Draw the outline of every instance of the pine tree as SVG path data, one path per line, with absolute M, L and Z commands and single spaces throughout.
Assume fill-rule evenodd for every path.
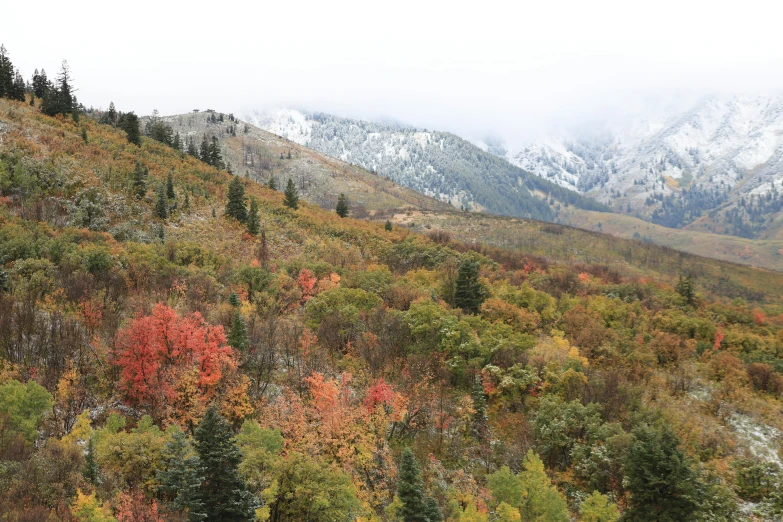
M 107 119 L 109 124 L 113 126 L 117 126 L 117 112 L 114 103 L 112 102 L 114 101 L 110 102 L 109 108 L 106 114 Z
M 270 177 L 267 186 L 272 190 L 277 190 L 277 187 L 274 175 L 270 175 Z
M 201 160 L 203 162 L 211 165 L 211 159 L 209 147 L 210 147 L 206 135 L 204 135 L 199 149 L 199 157 Z
M 225 212 L 226 215 L 231 217 L 244 224 L 247 220 L 247 210 L 245 204 L 245 198 L 244 194 L 245 190 L 242 180 L 238 177 L 234 177 L 229 186 L 228 197 L 228 201 Z
M 690 306 L 694 306 L 696 298 L 695 291 L 692 279 L 690 275 L 684 276 L 680 275 L 678 282 L 675 288 L 676 292 L 686 300 L 686 303 Z
M 160 223 L 158 229 L 158 238 L 162 241 L 166 240 L 165 239 L 165 228 L 163 224 L 164 223 Z
M 644 522 L 671 520 L 691 520 L 697 508 L 695 501 L 696 477 L 688 461 L 679 448 L 679 441 L 673 431 L 665 425 L 660 428 L 641 426 L 633 431 L 634 440 L 630 445 L 625 465 L 627 484 L 627 489 L 631 494 L 630 504 L 623 516 L 624 520 Z
M 32 89 L 35 97 L 37 97 L 40 99 L 44 98 L 48 90 L 49 86 L 49 82 L 44 69 L 39 73 L 37 69 L 36 69 L 33 76 L 32 83 Z
M 126 132 L 127 136 L 128 142 L 140 146 L 141 144 L 141 137 L 139 125 L 139 118 L 133 111 L 122 115 L 118 124 L 119 128 Z
M 161 185 L 158 190 L 157 199 L 155 210 L 157 216 L 162 219 L 166 219 L 168 216 L 168 203 L 166 195 L 165 186 Z
M 205 414 L 195 431 L 195 445 L 201 464 L 200 472 L 203 478 L 197 498 L 204 507 L 205 518 L 210 521 L 241 522 L 254 520 L 256 501 L 248 491 L 245 482 L 238 474 L 238 465 L 241 460 L 241 455 L 228 423 L 217 411 L 214 407 L 210 407 Z
M 0 98 L 5 97 L 10 97 L 13 88 L 14 74 L 14 68 L 6 49 L 3 45 L 0 45 Z
M 473 418 L 471 429 L 473 436 L 480 441 L 486 441 L 489 437 L 489 424 L 486 410 L 487 404 L 485 392 L 480 379 L 476 378 L 471 393 L 471 398 L 473 402 L 473 407 L 475 411 Z
M 251 198 L 250 208 L 248 213 L 247 224 L 247 229 L 250 234 L 254 236 L 258 235 L 260 228 L 260 219 L 259 215 L 258 204 L 255 198 Z
M 455 307 L 460 308 L 469 313 L 473 314 L 477 313 L 481 305 L 486 298 L 486 290 L 479 279 L 479 263 L 470 259 L 466 259 L 460 263 L 457 280 L 455 286 L 455 297 L 454 301 Z
M 88 136 L 87 131 L 85 127 L 82 127 L 81 131 L 81 135 L 83 140 L 85 144 L 88 143 Z
M 184 207 L 185 209 L 189 209 L 190 208 L 189 193 L 188 191 L 185 192 Z
M 284 205 L 294 210 L 298 209 L 299 198 L 297 189 L 295 184 L 291 178 L 289 178 L 284 193 Z
M 164 459 L 162 468 L 157 471 L 157 477 L 160 484 L 158 491 L 160 497 L 170 509 L 183 513 L 187 513 L 188 520 L 192 522 L 206 519 L 204 507 L 199 498 L 199 490 L 204 478 L 200 475 L 201 467 L 199 458 L 191 453 L 191 447 L 184 432 L 175 426 L 171 439 L 166 445 L 164 452 Z
M 224 167 L 218 139 L 215 135 L 213 137 L 208 149 L 209 157 L 209 164 L 219 169 L 223 169 Z
M 187 154 L 193 157 L 199 158 L 199 153 L 194 141 L 193 137 L 189 137 L 188 139 L 187 150 Z
M 345 194 L 341 193 L 338 198 L 338 201 L 336 207 L 336 211 L 337 215 L 343 218 L 347 217 L 349 212 Z
M 147 188 L 146 183 L 146 177 L 144 169 L 137 160 L 135 167 L 133 178 L 133 192 L 136 198 L 141 199 L 145 197 Z
M 399 471 L 397 495 L 401 503 L 398 513 L 403 522 L 439 522 L 443 518 L 436 501 L 424 494 L 424 486 L 420 476 L 420 468 L 410 448 L 404 448 L 402 455 Z
M 82 476 L 86 481 L 94 486 L 99 485 L 99 470 L 96 457 L 93 437 L 91 436 L 88 441 L 85 457 L 85 462 L 82 471 Z
M 235 311 L 232 320 L 231 328 L 227 339 L 228 345 L 238 351 L 243 352 L 247 350 L 249 343 L 247 328 L 243 319 L 238 311 Z
M 166 194 L 168 199 L 175 199 L 176 195 L 174 189 L 173 179 L 172 174 L 173 173 L 169 172 L 167 177 L 166 190 Z
M 25 82 L 23 78 L 18 69 L 17 68 L 9 97 L 11 99 L 24 102 L 27 90 Z
M 235 308 L 238 308 L 241 304 L 239 297 L 235 292 L 231 292 L 229 296 L 229 297 L 228 301 L 231 306 Z
M 386 231 L 392 231 L 393 229 L 391 221 L 387 220 L 384 227 Z
M 63 60 L 60 73 L 57 78 L 56 87 L 48 89 L 42 104 L 42 111 L 46 114 L 52 116 L 59 114 L 74 114 L 76 111 L 76 100 L 73 95 L 72 79 L 68 65 L 66 60 Z
M 174 136 L 172 143 L 172 147 L 176 150 L 180 152 L 181 152 L 182 148 L 182 145 L 180 135 L 178 131 L 177 131 Z

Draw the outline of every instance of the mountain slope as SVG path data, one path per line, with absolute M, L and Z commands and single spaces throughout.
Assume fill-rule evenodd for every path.
M 655 112 L 619 125 L 533 141 L 510 155 L 512 162 L 544 178 L 577 190 L 606 203 L 619 212 L 630 213 L 664 226 L 676 228 L 686 227 L 711 232 L 763 238 L 780 237 L 783 202 L 783 97 L 778 96 L 717 96 L 701 100 L 688 110 L 679 112 Z
M 264 129 L 329 155 L 378 173 L 400 184 L 441 200 L 450 202 L 454 207 L 552 221 L 557 213 L 557 204 L 601 211 L 606 209 L 603 205 L 532 175 L 450 133 L 394 126 L 321 114 L 306 114 L 293 110 L 280 110 L 269 114 L 255 113 L 248 116 L 249 120 Z
M 295 181 L 302 197 L 324 208 L 334 209 L 340 192 L 346 194 L 351 209 L 357 217 L 380 210 L 397 209 L 416 209 L 447 210 L 451 207 L 446 203 L 422 195 L 349 163 L 335 159 L 260 129 L 246 122 L 218 113 L 205 111 L 160 117 L 184 142 L 192 138 L 197 146 L 205 136 L 209 142 L 213 136 L 218 138 L 225 161 L 235 173 L 266 184 L 271 177 L 275 178 L 278 189 L 282 190 L 289 178 Z M 212 117 L 222 121 L 211 122 Z

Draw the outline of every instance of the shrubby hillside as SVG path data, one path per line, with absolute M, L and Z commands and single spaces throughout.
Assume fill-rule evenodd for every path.
M 622 251 L 628 270 L 615 270 L 597 253 L 591 261 L 568 257 L 568 247 L 550 258 L 534 241 L 513 251 L 451 240 L 445 232 L 419 236 L 405 228 L 344 218 L 298 199 L 295 183 L 282 193 L 221 169 L 215 146 L 199 159 L 154 138 L 136 135 L 131 115 L 92 113 L 68 102 L 48 117 L 28 100 L 0 100 L 0 516 L 10 521 L 266 520 L 273 521 L 458 521 L 777 520 L 783 512 L 780 470 L 783 316 L 779 292 L 736 296 L 688 276 L 645 268 L 653 252 Z M 783 275 L 743 268 L 744 281 L 777 289 Z M 578 248 L 593 249 L 595 235 L 569 229 Z

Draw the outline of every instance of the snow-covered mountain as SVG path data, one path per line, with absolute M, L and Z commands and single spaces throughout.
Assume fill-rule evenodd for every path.
M 572 204 L 581 208 L 604 210 L 604 206 L 575 192 L 533 175 L 499 157 L 503 150 L 502 145 L 492 140 L 485 145 L 493 154 L 451 133 L 356 120 L 318 113 L 304 113 L 296 110 L 285 109 L 268 112 L 257 112 L 246 115 L 246 119 L 261 128 L 328 155 L 360 166 L 422 193 L 450 203 L 455 207 L 552 221 L 557 213 L 557 204 Z
M 508 155 L 511 162 L 546 179 L 581 192 L 606 203 L 620 211 L 633 213 L 667 226 L 680 227 L 689 225 L 746 236 L 756 236 L 770 226 L 783 206 L 781 186 L 783 182 L 783 96 L 717 96 L 703 99 L 686 111 L 677 113 L 655 113 L 635 119 L 629 123 L 534 140 Z

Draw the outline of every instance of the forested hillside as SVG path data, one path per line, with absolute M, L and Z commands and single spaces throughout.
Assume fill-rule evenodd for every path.
M 0 520 L 106 522 L 201 520 L 495 522 L 530 521 L 779 520 L 782 515 L 781 460 L 783 373 L 783 303 L 778 292 L 739 296 L 705 285 L 687 273 L 661 277 L 629 252 L 628 271 L 618 271 L 600 261 L 601 251 L 588 262 L 517 245 L 517 252 L 452 241 L 445 234 L 417 235 L 406 228 L 345 218 L 300 200 L 295 182 L 281 192 L 225 171 L 213 149 L 201 159 L 141 133 L 133 113 L 84 111 L 61 78 L 42 94 L 59 105 L 46 116 L 26 91 L 24 101 L 0 99 Z M 750 287 L 780 288 L 783 275 L 742 267 L 741 276 Z M 598 235 L 586 234 L 578 243 L 589 249 Z
M 608 207 L 584 196 L 531 174 L 492 154 L 485 152 L 473 144 L 450 133 L 412 128 L 397 127 L 323 114 L 305 114 L 293 111 L 280 111 L 272 115 L 256 114 L 249 119 L 260 127 L 329 155 L 378 173 L 401 185 L 411 188 L 419 192 L 450 203 L 458 209 L 479 210 L 500 214 L 552 221 L 561 205 L 572 205 L 589 210 L 608 211 Z

